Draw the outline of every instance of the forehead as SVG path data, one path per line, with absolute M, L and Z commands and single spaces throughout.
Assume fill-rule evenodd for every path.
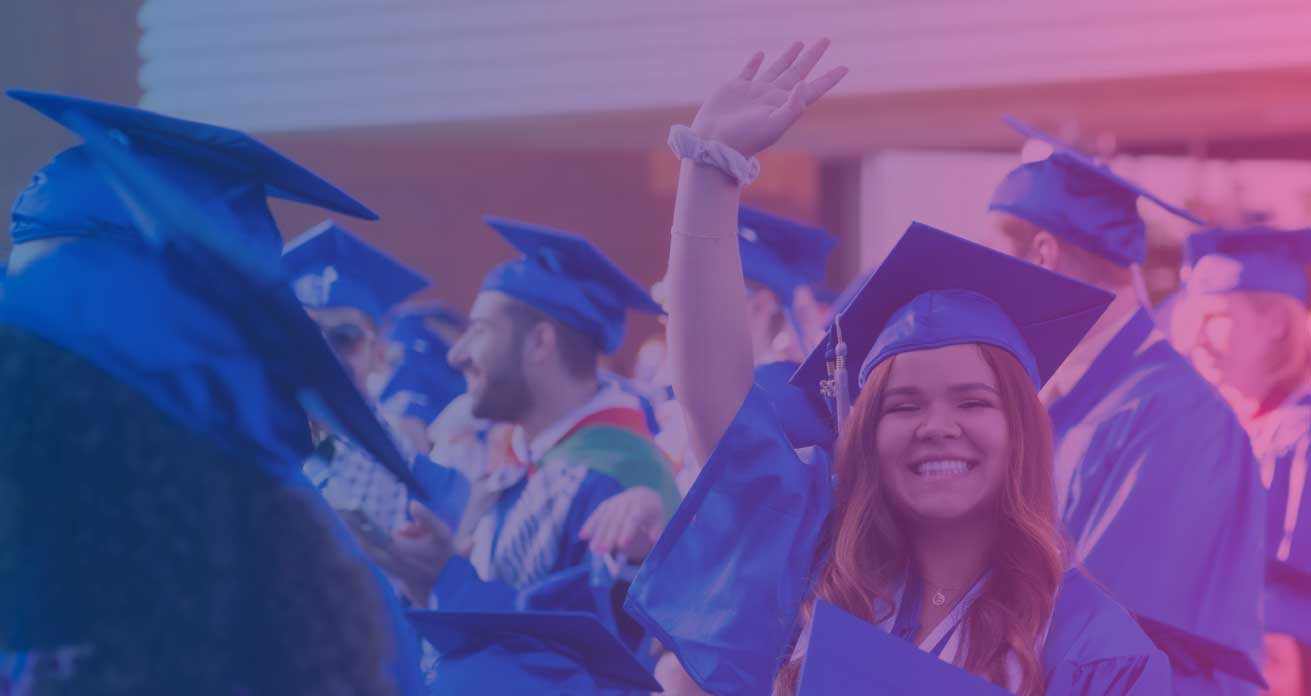
M 478 293 L 470 310 L 469 317 L 471 321 L 488 321 L 506 317 L 510 306 L 515 300 L 502 292 L 491 290 L 487 290 Z
M 930 389 L 958 384 L 980 383 L 996 387 L 996 377 L 984 358 L 978 344 L 958 344 L 935 348 L 906 352 L 894 356 L 887 388 L 909 387 Z

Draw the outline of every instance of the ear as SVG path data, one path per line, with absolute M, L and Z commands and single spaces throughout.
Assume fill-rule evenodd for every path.
M 539 365 L 547 361 L 556 351 L 558 340 L 558 336 L 555 325 L 548 321 L 538 321 L 523 335 L 522 350 L 522 358 L 525 364 L 529 366 Z
M 1060 259 L 1060 245 L 1055 236 L 1044 230 L 1039 230 L 1035 235 L 1024 256 L 1025 260 L 1049 270 L 1057 270 Z

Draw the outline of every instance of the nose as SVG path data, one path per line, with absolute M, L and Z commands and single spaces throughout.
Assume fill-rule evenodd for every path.
M 463 369 L 468 363 L 469 357 L 467 345 L 467 340 L 468 334 L 465 333 L 451 345 L 446 357 L 449 365 L 457 369 Z
M 914 432 L 917 438 L 929 440 L 960 437 L 961 433 L 960 425 L 954 415 L 951 408 L 944 404 L 931 404 L 923 410 L 923 418 Z

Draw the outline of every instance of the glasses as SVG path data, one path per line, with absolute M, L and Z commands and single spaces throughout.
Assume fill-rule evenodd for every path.
M 357 352 L 371 335 L 368 331 L 357 325 L 349 323 L 343 323 L 324 328 L 323 333 L 327 341 L 333 350 L 339 354 L 348 355 Z

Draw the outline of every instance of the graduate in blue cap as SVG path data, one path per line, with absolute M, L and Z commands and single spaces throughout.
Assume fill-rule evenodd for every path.
M 445 358 L 449 348 L 467 326 L 467 320 L 457 312 L 439 303 L 429 302 L 408 304 L 397 308 L 387 317 L 385 333 L 388 343 L 385 356 L 387 380 L 379 395 L 385 411 L 393 415 L 399 429 L 419 452 L 428 453 L 433 446 L 426 430 L 450 402 L 466 390 L 463 375 L 449 365 Z
M 747 305 L 754 354 L 759 365 L 786 358 L 796 363 L 813 346 L 797 314 L 796 297 L 799 289 L 823 286 L 827 258 L 836 245 L 836 240 L 824 230 L 743 205 L 738 214 L 738 230 L 743 272 L 749 291 Z M 780 354 L 777 338 L 780 334 L 791 335 L 796 345 L 784 346 L 784 353 Z
M 1186 285 L 1177 298 L 1174 324 L 1180 347 L 1204 377 L 1219 387 L 1249 432 L 1267 490 L 1266 548 L 1268 555 L 1265 602 L 1265 677 L 1273 693 L 1311 693 L 1311 491 L 1307 491 L 1311 449 L 1311 339 L 1308 333 L 1308 266 L 1311 262 L 1311 231 L 1257 228 L 1207 230 L 1190 236 L 1185 242 Z
M 394 306 L 430 284 L 425 277 L 333 221 L 324 221 L 287 242 L 281 256 L 291 278 L 291 287 L 311 318 L 317 323 L 340 361 L 348 368 L 358 389 L 372 397 L 380 391 L 371 385 L 384 370 L 388 343 L 380 334 L 386 313 Z M 434 512 L 410 508 L 415 501 L 431 498 L 445 511 L 448 491 L 440 486 L 417 498 L 367 453 L 326 429 L 318 430 L 315 456 L 306 462 L 305 472 L 363 541 L 369 537 L 382 544 L 391 533 L 410 523 L 413 516 Z M 395 428 L 388 428 L 413 473 L 435 466 Z M 455 476 L 426 477 L 430 484 L 445 479 L 458 486 Z M 456 490 L 453 503 L 461 506 L 466 493 Z M 441 513 L 448 519 L 459 510 Z
M 1168 688 L 1168 665 L 1130 616 L 1077 569 L 1069 569 L 1053 495 L 1050 429 L 1036 392 L 1107 306 L 1108 293 L 922 225 L 913 225 L 840 317 L 825 345 L 812 352 L 793 380 L 819 404 L 831 398 L 839 429 L 836 459 L 809 465 L 798 459 L 768 398 L 754 385 L 742 296 L 736 281 L 740 257 L 732 234 L 740 187 L 751 179 L 753 156 L 770 145 L 847 72 L 841 67 L 807 80 L 829 43 L 822 40 L 808 49 L 797 43 L 762 70 L 763 53 L 706 100 L 690 128 L 675 126 L 670 141 L 682 161 L 670 255 L 670 331 L 676 389 L 687 412 L 694 448 L 709 456 L 706 467 L 642 567 L 625 607 L 674 652 L 703 689 L 716 694 L 798 693 L 799 676 L 825 642 L 810 641 L 824 601 L 956 667 L 1017 694 L 1158 694 Z M 885 671 L 908 668 L 875 643 L 863 643 L 867 661 Z
M 338 428 L 408 481 L 398 454 L 316 329 L 283 282 L 277 255 L 279 236 L 264 199 L 271 194 L 370 218 L 368 209 L 310 172 L 239 132 L 109 104 L 50 94 L 12 91 L 8 94 L 77 132 L 87 143 L 60 153 L 37 173 L 13 206 L 11 233 L 15 244 L 0 310 L 0 413 L 7 430 L 0 442 L 0 488 L 10 492 L 0 536 L 5 551 L 0 569 L 0 650 L 24 650 L 18 688 L 43 693 L 319 693 L 341 689 L 368 694 L 419 693 L 416 646 L 393 601 L 298 469 L 310 449 L 307 410 Z
M 462 610 L 522 604 L 539 608 L 598 611 L 587 583 L 593 562 L 603 556 L 641 556 L 654 540 L 650 527 L 662 524 L 679 500 L 667 462 L 653 443 L 637 399 L 598 376 L 598 358 L 619 348 L 628 311 L 661 312 L 659 306 L 619 268 L 582 236 L 499 218 L 486 218 L 487 223 L 522 255 L 489 271 L 470 312 L 468 329 L 451 347 L 447 360 L 464 374 L 468 393 L 450 404 L 433 429 L 445 432 L 447 415 L 476 420 L 462 438 L 475 441 L 488 421 L 512 427 L 504 447 L 450 449 L 462 436 L 436 441 L 433 458 L 464 473 L 473 484 L 469 505 L 458 529 L 418 529 L 397 551 L 412 551 L 413 563 L 392 563 L 416 605 Z
M 1146 232 L 1136 204 L 1143 197 L 1192 222 L 1199 221 L 1050 136 L 1012 119 L 1009 123 L 1026 136 L 1053 144 L 1051 157 L 1017 167 L 1004 178 L 991 198 L 993 247 L 1114 292 L 1117 299 L 1043 391 L 1053 422 L 1056 450 L 1056 482 L 1062 518 L 1086 567 L 1135 613 L 1174 630 L 1150 632 L 1173 660 L 1176 694 L 1254 693 L 1261 638 L 1260 600 L 1264 562 L 1261 546 L 1264 494 L 1247 435 L 1224 401 L 1168 343 L 1142 301 L 1136 270 L 1146 255 Z M 1192 637 L 1218 646 L 1197 656 Z
M 430 285 L 427 278 L 381 250 L 361 239 L 339 224 L 329 220 L 316 225 L 287 243 L 283 251 L 283 260 L 290 273 L 296 295 L 319 324 L 342 362 L 348 366 L 361 389 L 376 394 L 377 389 L 369 390 L 370 377 L 382 370 L 387 344 L 381 333 L 385 315 L 392 307 Z

